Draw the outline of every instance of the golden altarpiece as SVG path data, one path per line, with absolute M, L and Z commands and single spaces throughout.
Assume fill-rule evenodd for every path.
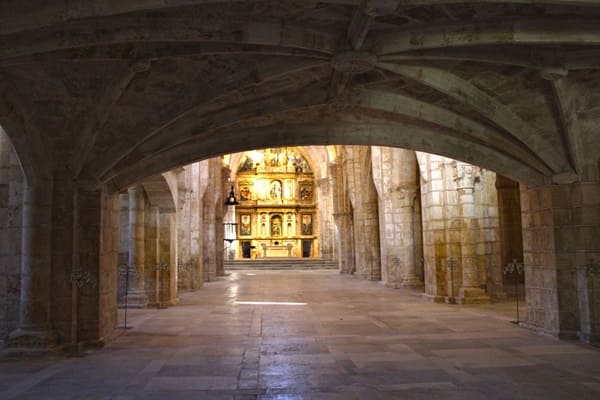
M 238 253 L 241 258 L 313 257 L 318 253 L 318 229 L 315 183 L 312 169 L 306 156 L 297 148 L 274 148 L 247 152 L 242 155 L 237 174 L 237 188 L 239 203 L 236 207 L 236 218 L 238 229 Z

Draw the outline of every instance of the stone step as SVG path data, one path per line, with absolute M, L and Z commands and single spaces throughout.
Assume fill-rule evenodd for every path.
M 244 260 L 228 260 L 224 262 L 225 269 L 230 270 L 264 269 L 284 269 L 288 270 L 291 269 L 295 270 L 300 269 L 338 269 L 337 261 L 333 260 L 314 259 L 304 258 L 258 258 L 260 259 Z

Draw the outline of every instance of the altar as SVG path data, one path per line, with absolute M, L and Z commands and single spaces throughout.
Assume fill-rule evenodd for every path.
M 261 245 L 263 252 L 263 257 L 266 258 L 275 257 L 279 258 L 284 257 L 292 257 L 293 248 L 294 246 L 291 242 L 283 245 L 270 245 L 263 243 Z
M 238 253 L 244 259 L 309 258 L 319 253 L 313 250 L 317 246 L 319 233 L 317 199 L 315 191 L 315 177 L 306 157 L 299 148 L 287 147 L 283 148 L 273 148 L 242 153 L 236 174 L 239 202 L 235 207 L 235 219 L 238 229 Z

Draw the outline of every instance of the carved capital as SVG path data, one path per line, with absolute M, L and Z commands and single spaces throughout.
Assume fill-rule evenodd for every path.
M 457 161 L 453 166 L 454 170 L 454 181 L 456 182 L 457 190 L 474 190 L 475 184 L 479 181 L 481 173 L 481 169 L 480 168 L 464 162 Z
M 398 186 L 390 189 L 390 194 L 395 198 L 399 200 L 399 206 L 404 207 L 412 207 L 416 198 L 418 190 L 416 186 Z

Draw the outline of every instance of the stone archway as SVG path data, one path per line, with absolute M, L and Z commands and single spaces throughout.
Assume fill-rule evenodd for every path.
M 110 333 L 112 322 L 101 317 L 112 304 L 103 301 L 104 284 L 114 277 L 100 273 L 116 259 L 117 251 L 108 237 L 116 228 L 116 193 L 151 176 L 187 163 L 227 153 L 261 147 L 295 145 L 382 145 L 429 152 L 488 168 L 523 183 L 521 191 L 526 267 L 532 278 L 532 325 L 555 335 L 575 335 L 579 327 L 578 291 L 572 271 L 586 267 L 586 259 L 597 258 L 598 160 L 597 107 L 600 78 L 597 68 L 600 8 L 594 0 L 512 0 L 505 2 L 519 7 L 499 7 L 491 1 L 428 0 L 403 2 L 378 1 L 258 2 L 150 1 L 101 6 L 90 0 L 75 7 L 65 1 L 39 8 L 35 2 L 24 6 L 7 3 L 0 34 L 6 45 L 0 52 L 0 121 L 13 142 L 26 177 L 23 241 L 28 255 L 23 263 L 25 283 L 48 282 L 37 300 L 24 295 L 23 332 L 45 335 L 51 321 L 65 338 L 75 316 L 66 306 L 72 294 L 61 285 L 73 266 L 84 260 L 90 273 L 99 278 L 98 289 L 86 289 L 85 297 L 95 307 L 82 336 L 94 341 Z M 350 207 L 340 203 L 340 227 Z M 45 244 L 60 234 L 73 240 Z M 57 296 L 50 311 L 46 303 L 49 292 Z M 81 221 L 91 233 L 84 236 Z M 46 282 L 51 270 L 55 281 Z

